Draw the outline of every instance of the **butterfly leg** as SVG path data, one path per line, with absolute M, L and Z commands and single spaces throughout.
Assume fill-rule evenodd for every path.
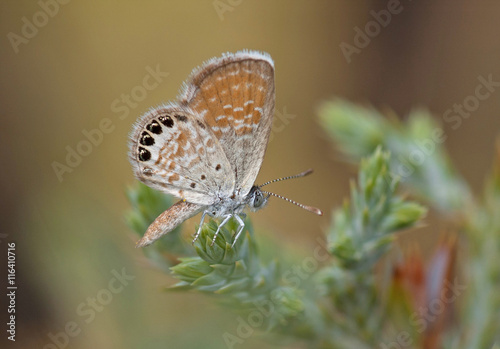
M 195 241 L 196 241 L 201 233 L 202 228 L 204 221 L 206 215 L 210 213 L 208 210 L 205 210 L 202 215 L 199 227 L 192 242 L 193 245 Z
M 218 234 L 220 230 L 229 220 L 229 219 L 234 216 L 231 214 L 227 214 L 222 221 L 219 226 L 217 230 L 214 235 L 213 240 L 211 244 L 211 246 L 213 246 L 216 240 Z
M 232 244 L 231 246 L 232 248 L 238 239 L 245 226 L 244 220 L 242 219 L 246 218 L 246 214 L 242 214 L 240 215 L 235 215 L 235 217 L 239 224 L 239 227 L 237 232 L 235 236 Z

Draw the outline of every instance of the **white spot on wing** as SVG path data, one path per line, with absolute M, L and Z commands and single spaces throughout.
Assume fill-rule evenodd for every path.
M 217 126 L 213 126 L 212 129 L 213 131 L 217 131 L 226 132 L 230 130 L 231 126 L 228 126 L 221 128 Z
M 255 127 L 259 124 L 252 124 L 254 123 L 249 124 L 244 123 L 237 125 L 233 128 L 238 129 L 239 129 L 243 127 L 251 127 L 252 129 L 257 128 Z

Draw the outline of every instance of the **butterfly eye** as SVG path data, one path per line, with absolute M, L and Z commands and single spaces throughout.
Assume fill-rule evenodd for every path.
M 253 205 L 254 208 L 259 208 L 264 203 L 264 199 L 263 195 L 260 191 L 256 191 L 254 196 Z

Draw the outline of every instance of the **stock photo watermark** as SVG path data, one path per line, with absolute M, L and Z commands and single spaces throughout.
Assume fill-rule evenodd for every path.
M 28 18 L 24 15 L 21 19 L 21 27 L 18 33 L 14 32 L 8 32 L 7 37 L 15 53 L 19 53 L 19 46 L 22 44 L 27 45 L 34 37 L 38 35 L 39 31 L 49 23 L 51 19 L 55 17 L 59 12 L 62 4 L 63 5 L 69 4 L 70 0 L 41 0 L 37 2 L 40 9 Z
M 348 64 L 352 61 L 352 55 L 361 53 L 363 49 L 367 47 L 371 42 L 371 40 L 378 36 L 381 33 L 382 29 L 387 27 L 391 22 L 394 16 L 400 14 L 404 8 L 399 0 L 389 0 L 384 9 L 377 11 L 372 10 L 369 12 L 372 19 L 365 24 L 361 29 L 359 26 L 354 27 L 354 36 L 352 44 L 341 42 L 339 46 Z
M 229 12 L 233 12 L 237 6 L 238 6 L 244 1 L 242 0 L 214 0 L 212 4 L 220 20 L 223 21 L 224 19 L 225 13 Z
M 149 73 L 143 77 L 142 84 L 133 87 L 128 95 L 123 93 L 119 97 L 112 101 L 111 105 L 111 109 L 114 113 L 119 114 L 119 119 L 122 120 L 126 119 L 129 115 L 131 110 L 138 108 L 139 103 L 145 100 L 149 92 L 156 89 L 170 73 L 161 71 L 158 63 L 154 69 L 148 66 L 144 69 Z
M 16 341 L 16 298 L 17 294 L 16 273 L 16 242 L 9 242 L 7 245 L 7 283 L 6 292 L 8 300 L 8 304 L 7 309 L 8 317 L 7 328 L 8 340 L 12 341 Z
M 438 297 L 433 299 L 427 303 L 427 306 L 420 306 L 419 309 L 411 314 L 409 319 L 409 323 L 415 330 L 419 334 L 424 332 L 446 309 L 448 305 L 456 301 L 459 296 L 466 290 L 467 286 L 459 283 L 456 277 L 452 284 L 449 280 L 445 280 L 443 289 Z M 380 343 L 379 349 L 399 349 L 411 346 L 414 344 L 410 333 L 406 331 L 401 331 L 396 337 L 394 341 L 389 343 Z
M 392 166 L 392 171 L 390 175 L 392 181 L 397 179 L 410 177 L 419 167 L 423 165 L 427 158 L 433 155 L 436 150 L 438 145 L 444 143 L 447 138 L 442 128 L 435 128 L 432 132 L 431 137 L 417 140 L 414 143 L 412 148 L 406 157 L 400 154 L 396 157 L 396 164 Z
M 68 145 L 65 147 L 66 155 L 63 162 L 53 161 L 51 165 L 59 182 L 62 182 L 65 174 L 71 173 L 82 163 L 84 158 L 88 156 L 103 142 L 105 135 L 113 132 L 116 128 L 115 122 L 110 118 L 106 117 L 101 119 L 97 127 L 89 130 L 83 128 L 82 133 L 83 137 L 73 146 Z M 132 110 L 138 107 L 139 103 L 143 101 L 151 91 L 157 88 L 169 74 L 160 70 L 159 63 L 154 69 L 149 66 L 144 67 L 147 73 L 143 78 L 141 84 L 134 86 L 129 93 L 123 93 L 117 98 L 112 101 L 110 107 L 112 112 L 117 114 L 119 120 L 123 120 L 127 118 Z
M 481 101 L 487 101 L 500 85 L 500 81 L 493 81 L 493 74 L 489 74 L 486 78 L 480 75 L 476 79 L 480 82 L 475 86 L 474 93 L 465 97 L 460 104 L 455 103 L 452 108 L 447 109 L 443 114 L 442 118 L 447 123 L 454 123 L 451 127 L 454 130 L 458 129 L 462 124 L 464 120 L 469 118 L 473 113 L 479 109 Z
M 480 75 L 476 78 L 479 82 L 475 87 L 473 93 L 463 98 L 462 103 L 455 103 L 442 114 L 443 121 L 447 124 L 452 124 L 450 129 L 456 130 L 463 124 L 464 120 L 470 118 L 480 107 L 481 102 L 489 99 L 500 85 L 500 81 L 493 81 L 493 74 L 488 74 L 487 77 Z M 393 171 L 391 174 L 392 181 L 398 178 L 409 178 L 419 167 L 423 165 L 427 158 L 431 157 L 436 150 L 438 145 L 444 143 L 448 137 L 442 127 L 436 127 L 432 132 L 431 137 L 414 141 L 414 145 L 406 157 L 401 154 L 396 157 L 397 164 L 393 166 Z
M 269 138 L 269 143 L 274 139 L 274 135 L 281 132 L 285 129 L 285 127 L 289 125 L 291 120 L 295 119 L 296 115 L 287 113 L 287 109 L 286 107 L 287 106 L 283 107 L 282 111 L 279 111 L 276 109 L 274 114 L 273 121 L 271 128 L 271 132 Z
M 66 322 L 61 331 L 55 333 L 49 332 L 47 335 L 50 341 L 42 349 L 59 349 L 68 348 L 72 339 L 82 333 L 84 326 L 89 324 L 96 318 L 98 313 L 100 313 L 112 302 L 116 295 L 120 294 L 130 282 L 134 280 L 136 276 L 128 274 L 124 267 L 120 272 L 113 269 L 111 272 L 113 276 L 109 281 L 106 287 L 99 290 L 94 297 L 87 297 L 86 300 L 77 305 L 75 311 L 78 318 Z
M 254 310 L 250 311 L 245 317 L 238 316 L 236 320 L 237 325 L 234 333 L 224 332 L 222 336 L 227 348 L 233 348 L 238 344 L 243 344 L 245 340 L 251 337 L 256 330 L 265 324 L 265 320 L 274 315 L 281 316 L 279 306 L 282 301 L 284 295 L 282 290 L 276 289 L 271 292 L 269 298 L 253 302 Z M 314 249 L 312 255 L 303 259 L 301 263 L 294 264 L 282 274 L 282 279 L 283 283 L 292 287 L 297 287 L 311 277 L 318 269 L 322 262 L 326 261 L 330 256 L 323 241 L 317 238 L 318 245 Z

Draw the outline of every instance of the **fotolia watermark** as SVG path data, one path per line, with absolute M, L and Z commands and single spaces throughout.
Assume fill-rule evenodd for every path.
M 116 126 L 114 122 L 111 118 L 106 117 L 101 119 L 97 127 L 89 130 L 85 129 L 82 130 L 83 138 L 78 141 L 74 146 L 66 145 L 66 155 L 63 162 L 55 161 L 52 162 L 52 167 L 59 182 L 63 181 L 63 176 L 68 173 L 72 173 L 76 167 L 82 163 L 84 158 L 90 155 L 103 141 L 106 134 L 109 134 L 115 130 Z M 112 112 L 118 114 L 119 120 L 123 120 L 129 115 L 131 110 L 137 108 L 139 102 L 143 101 L 147 96 L 149 92 L 157 88 L 159 85 L 170 73 L 160 71 L 159 63 L 154 69 L 148 66 L 144 67 L 147 73 L 142 80 L 141 84 L 133 87 L 129 93 L 122 93 L 119 98 L 114 99 L 110 106 Z
M 20 35 L 14 32 L 10 32 L 6 35 L 16 55 L 19 51 L 19 46 L 22 44 L 26 44 L 37 35 L 40 29 L 44 27 L 49 23 L 50 19 L 54 17 L 59 13 L 60 5 L 67 5 L 71 0 L 41 0 L 37 2 L 40 10 L 34 13 L 30 18 L 23 16 L 21 19 L 22 24 L 20 30 Z
M 87 297 L 86 300 L 79 304 L 76 308 L 77 319 L 69 321 L 64 325 L 63 330 L 55 333 L 49 332 L 47 335 L 51 342 L 47 344 L 42 349 L 59 349 L 68 348 L 72 338 L 74 338 L 82 332 L 82 325 L 91 323 L 96 318 L 97 314 L 102 312 L 113 300 L 116 295 L 122 292 L 129 283 L 136 278 L 134 275 L 129 275 L 123 267 L 121 271 L 111 270 L 112 277 L 109 281 L 106 287 L 99 290 L 94 297 Z
M 363 28 L 357 27 L 359 26 L 354 27 L 354 36 L 352 45 L 345 42 L 342 42 L 339 46 L 348 64 L 352 61 L 351 55 L 361 53 L 361 50 L 367 47 L 373 39 L 381 33 L 382 29 L 388 26 L 391 22 L 394 15 L 400 14 L 403 10 L 403 6 L 399 0 L 389 0 L 386 5 L 386 8 L 378 11 L 371 10 L 370 15 L 373 19 L 366 23 Z

